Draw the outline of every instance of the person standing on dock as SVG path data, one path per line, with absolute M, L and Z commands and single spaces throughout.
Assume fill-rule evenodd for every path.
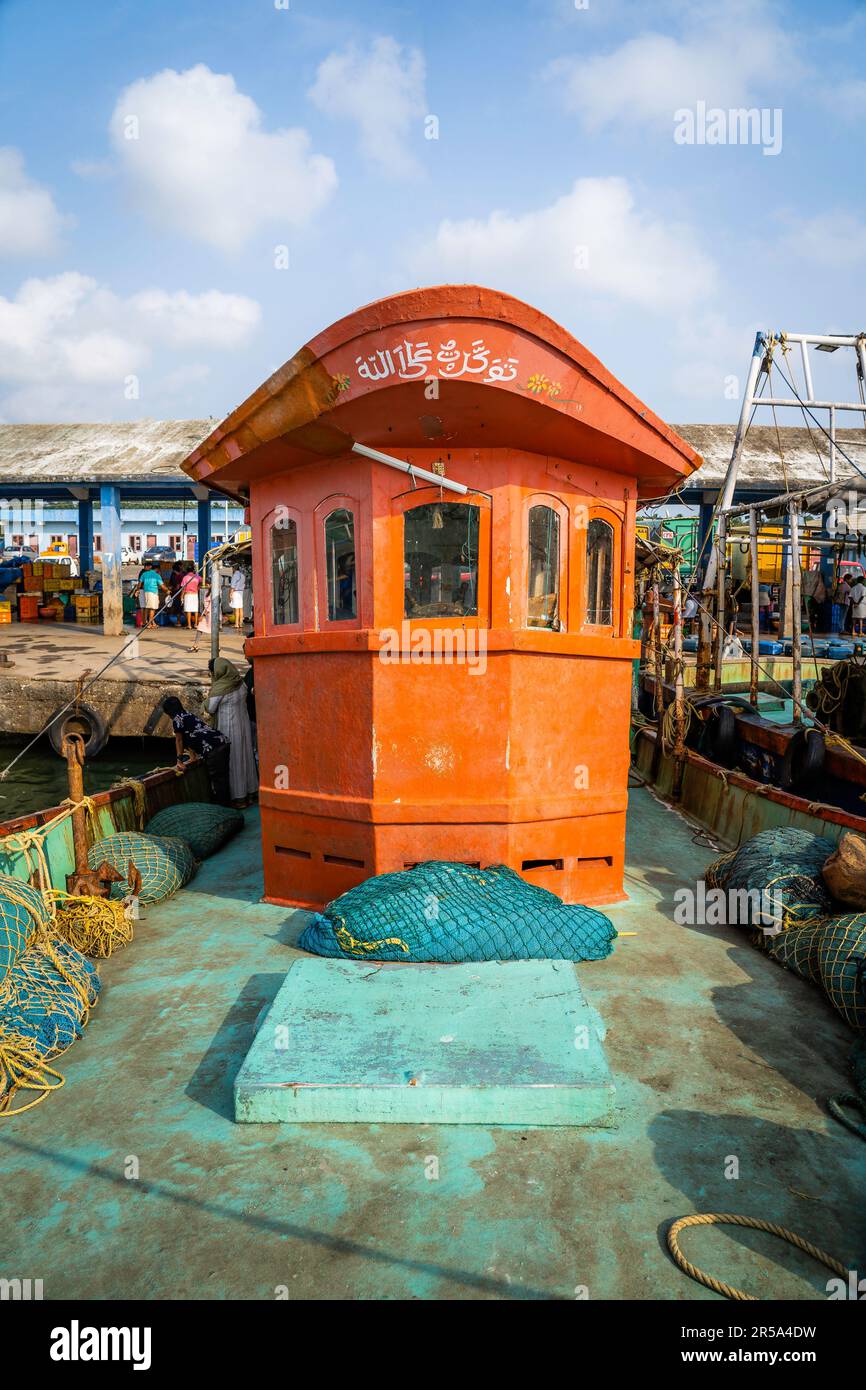
M 216 802 L 226 806 L 230 804 L 231 796 L 229 779 L 230 753 L 229 740 L 222 732 L 209 726 L 195 714 L 186 710 L 179 699 L 174 696 L 167 696 L 162 701 L 162 709 L 171 719 L 175 736 L 177 769 L 183 769 L 186 764 L 185 754 L 191 751 L 203 760 L 210 781 L 212 793 Z
M 166 595 L 170 592 L 163 582 L 157 569 L 147 564 L 141 572 L 134 592 L 138 594 L 139 602 L 141 608 L 146 617 L 145 629 L 153 629 L 155 625 L 155 618 L 160 605 L 159 598 L 160 590 Z
M 234 615 L 236 628 L 241 629 L 243 617 L 244 594 L 246 586 L 246 574 L 241 567 L 237 566 L 232 574 L 230 582 L 230 606 Z
M 207 702 L 207 710 L 215 719 L 217 729 L 228 738 L 230 746 L 229 780 L 233 805 L 241 808 L 249 804 L 258 793 L 258 776 L 256 767 L 251 726 L 247 706 L 247 688 L 240 673 L 234 665 L 225 658 L 219 657 L 210 661 L 208 667 L 213 679 Z
M 858 574 L 850 589 L 850 599 L 852 606 L 852 636 L 860 636 L 864 635 L 864 622 L 866 622 L 866 585 L 862 574 Z
M 199 592 L 202 582 L 202 576 L 193 568 L 184 575 L 180 583 L 180 591 L 187 628 L 191 630 L 197 618 L 199 610 Z

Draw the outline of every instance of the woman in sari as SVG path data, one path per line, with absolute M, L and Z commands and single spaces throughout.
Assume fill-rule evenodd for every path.
M 234 806 L 244 807 L 254 800 L 258 789 L 258 781 L 249 716 L 247 710 L 247 689 L 240 673 L 234 665 L 225 658 L 220 657 L 208 662 L 212 680 L 207 703 L 208 712 L 213 716 L 216 728 L 230 741 L 229 780 L 230 792 Z

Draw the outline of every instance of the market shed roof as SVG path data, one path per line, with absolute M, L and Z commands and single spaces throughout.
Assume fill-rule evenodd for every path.
M 147 420 L 105 424 L 0 424 L 0 487 L 27 485 L 31 491 L 40 487 L 79 486 L 129 483 L 152 490 L 157 483 L 188 491 L 190 483 L 179 464 L 213 430 L 214 420 L 207 420 Z
M 814 424 L 811 429 L 779 426 L 778 435 L 774 425 L 753 425 L 747 434 L 738 472 L 737 491 L 756 490 L 766 495 L 820 485 L 829 479 L 829 442 L 825 434 Z M 734 449 L 735 425 L 684 424 L 672 426 L 702 458 L 703 462 L 687 480 L 681 491 L 689 494 L 706 490 L 717 492 L 723 481 Z M 859 476 L 838 450 L 850 456 L 866 473 L 866 429 L 837 429 L 836 479 Z

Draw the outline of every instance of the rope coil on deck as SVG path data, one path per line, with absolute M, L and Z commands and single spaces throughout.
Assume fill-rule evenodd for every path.
M 690 1227 L 714 1225 L 731 1225 L 762 1231 L 780 1238 L 807 1254 L 842 1278 L 847 1279 L 849 1272 L 844 1265 L 826 1252 L 788 1229 L 760 1219 L 727 1213 L 703 1213 L 680 1218 L 673 1223 L 668 1232 L 667 1239 L 668 1247 L 675 1262 L 691 1278 L 718 1293 L 733 1300 L 746 1301 L 760 1301 L 757 1296 L 747 1293 L 709 1275 L 686 1259 L 679 1245 L 679 1234 Z

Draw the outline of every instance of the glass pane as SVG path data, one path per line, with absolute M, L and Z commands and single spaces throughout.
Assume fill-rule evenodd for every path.
M 477 615 L 479 508 L 473 504 L 454 502 L 436 502 L 412 508 L 404 513 L 404 613 L 409 619 Z
M 529 510 L 528 603 L 528 626 L 559 629 L 559 514 L 551 508 L 538 505 Z
M 275 625 L 297 624 L 299 620 L 297 528 L 294 520 L 286 518 L 274 524 L 271 531 L 272 590 L 273 596 L 273 620 Z
M 606 522 L 596 518 L 590 521 L 587 533 L 587 604 L 586 623 L 610 627 L 613 623 L 613 528 Z
M 329 621 L 341 621 L 354 619 L 357 614 L 357 603 L 355 569 L 354 519 L 352 512 L 346 509 L 339 509 L 329 514 L 324 524 Z

